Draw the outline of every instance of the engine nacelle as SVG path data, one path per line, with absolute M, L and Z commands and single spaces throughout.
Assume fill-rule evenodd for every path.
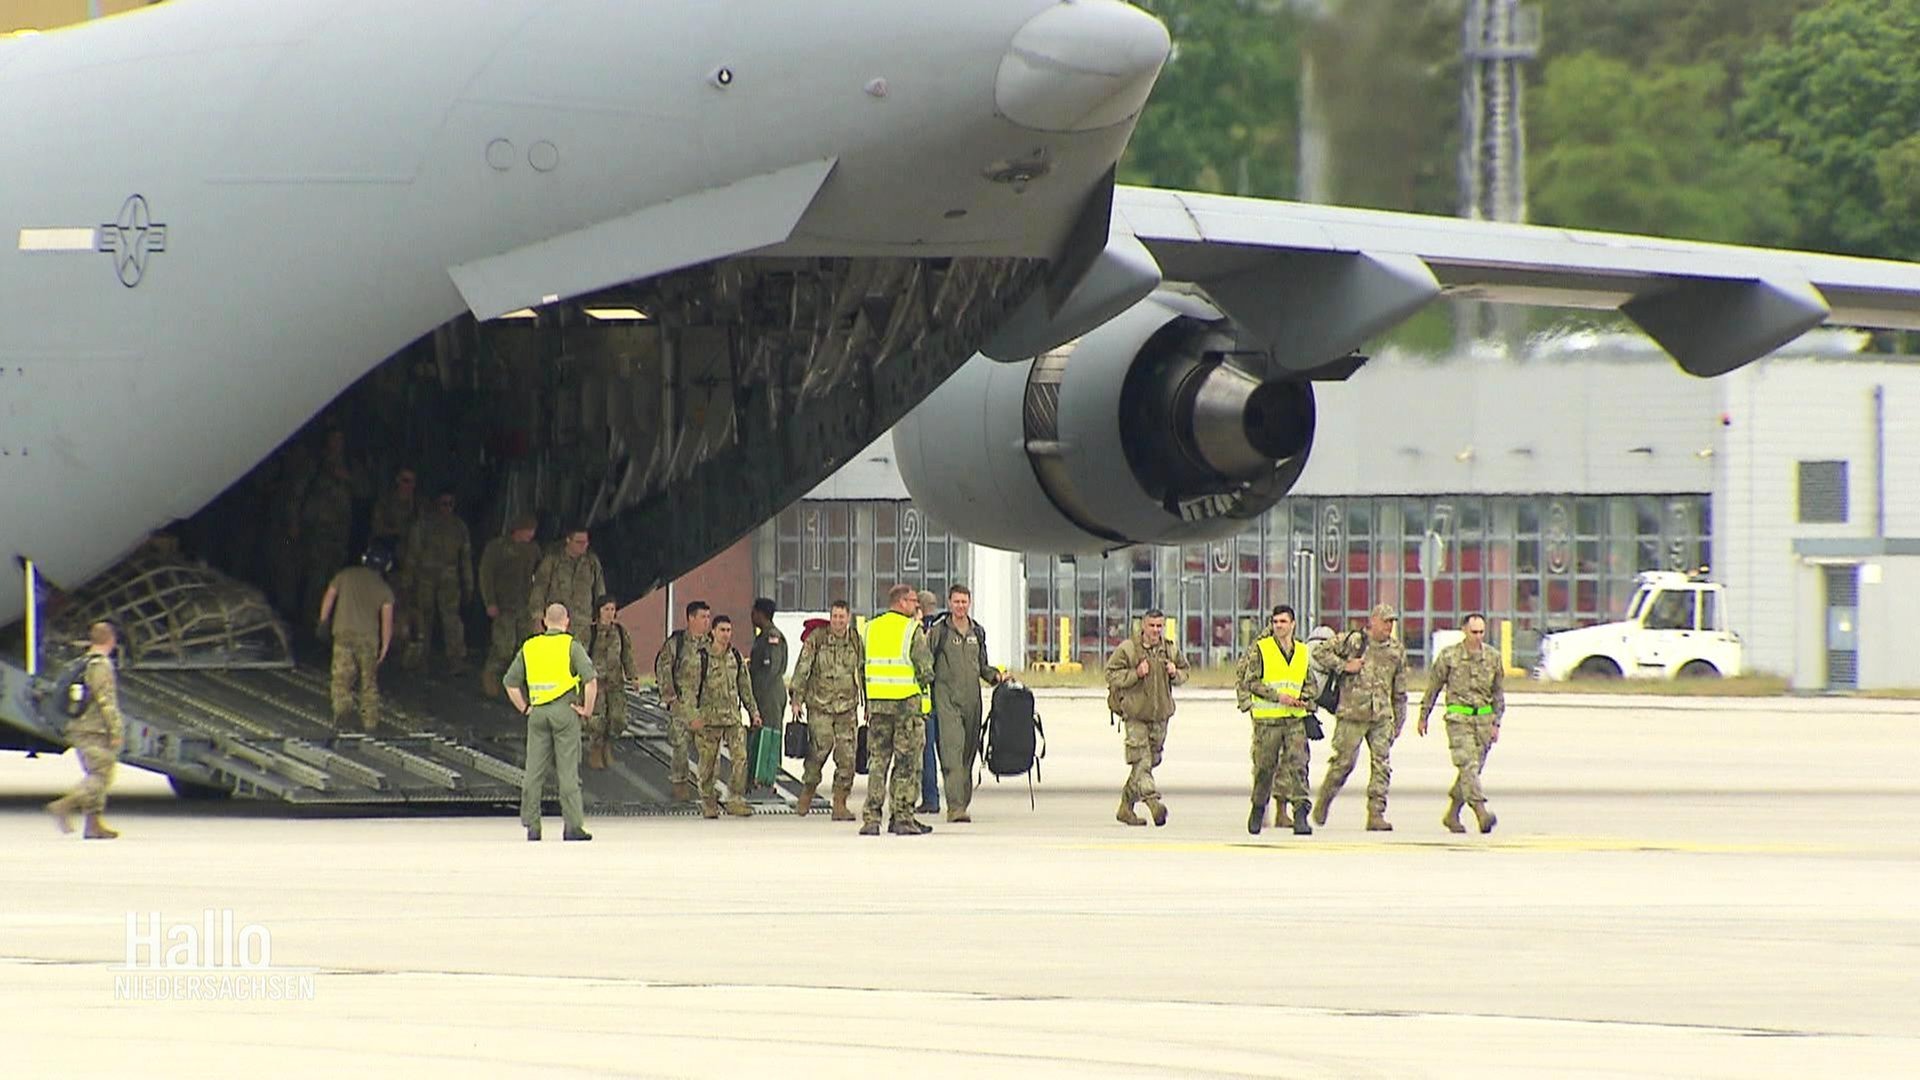
M 895 427 L 897 465 L 915 501 L 946 526 L 972 541 L 1010 550 L 1092 553 L 1138 543 L 1175 544 L 1231 536 L 1285 495 L 1305 469 L 1316 422 L 1311 383 L 1280 375 L 1268 355 L 1240 350 L 1232 324 L 1202 300 L 1163 291 L 1141 302 L 1074 342 L 1032 360 L 1002 364 L 977 356 Z

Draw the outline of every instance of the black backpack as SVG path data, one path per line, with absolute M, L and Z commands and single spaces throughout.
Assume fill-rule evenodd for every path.
M 86 681 L 86 675 L 91 659 L 84 660 L 67 685 L 62 703 L 63 714 L 70 719 L 76 719 L 84 715 L 91 703 L 92 695 Z
M 1029 778 L 1030 806 L 1033 802 L 1032 785 L 1039 776 L 1039 761 L 1045 757 L 1044 727 L 1036 710 L 1032 690 L 1015 681 L 1003 681 L 993 690 L 982 750 L 985 768 L 998 779 L 1026 774 Z

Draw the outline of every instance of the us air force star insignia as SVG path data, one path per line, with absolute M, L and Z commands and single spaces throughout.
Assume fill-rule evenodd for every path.
M 125 201 L 116 221 L 103 224 L 99 227 L 98 251 L 113 254 L 119 279 L 126 288 L 138 287 L 144 276 L 148 256 L 165 251 L 167 242 L 167 225 L 153 222 L 147 202 L 142 195 L 134 194 Z

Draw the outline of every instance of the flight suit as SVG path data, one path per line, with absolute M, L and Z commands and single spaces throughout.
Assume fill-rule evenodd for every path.
M 749 664 L 755 700 L 764 723 L 764 732 L 759 738 L 771 738 L 779 748 L 784 732 L 784 720 L 788 706 L 788 694 L 785 679 L 788 668 L 789 652 L 786 636 L 774 626 L 764 631 L 758 631 L 749 656 Z
M 937 719 L 938 758 L 946 794 L 948 821 L 968 817 L 974 778 L 973 763 L 981 751 L 983 722 L 982 685 L 991 687 L 998 681 L 998 672 L 989 664 L 985 632 L 977 621 L 970 621 L 964 632 L 947 615 L 929 632 L 935 672 L 932 688 L 933 712 Z
M 581 735 L 580 717 L 572 708 L 583 701 L 584 687 L 599 677 L 589 658 L 577 641 L 569 644 L 568 663 L 572 685 L 558 696 L 535 704 L 538 695 L 529 680 L 529 649 L 543 638 L 567 636 L 565 631 L 548 630 L 524 642 L 505 675 L 504 684 L 523 690 L 530 705 L 527 715 L 526 757 L 521 804 L 521 821 L 529 830 L 529 838 L 538 838 L 547 773 L 552 770 L 556 775 L 559 798 L 567 836 L 584 837 L 584 814 L 580 775 Z

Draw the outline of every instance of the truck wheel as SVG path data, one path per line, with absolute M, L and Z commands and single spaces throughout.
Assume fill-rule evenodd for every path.
M 1712 663 L 1702 660 L 1694 660 L 1683 665 L 1676 674 L 1678 678 L 1721 678 L 1721 673 Z
M 1585 659 L 1575 669 L 1573 677 L 1577 679 L 1619 679 L 1623 674 L 1619 666 L 1609 658 L 1596 656 Z
M 186 800 L 223 800 L 232 796 L 232 790 L 225 787 L 195 783 L 183 780 L 176 776 L 169 776 L 168 780 L 177 797 Z

